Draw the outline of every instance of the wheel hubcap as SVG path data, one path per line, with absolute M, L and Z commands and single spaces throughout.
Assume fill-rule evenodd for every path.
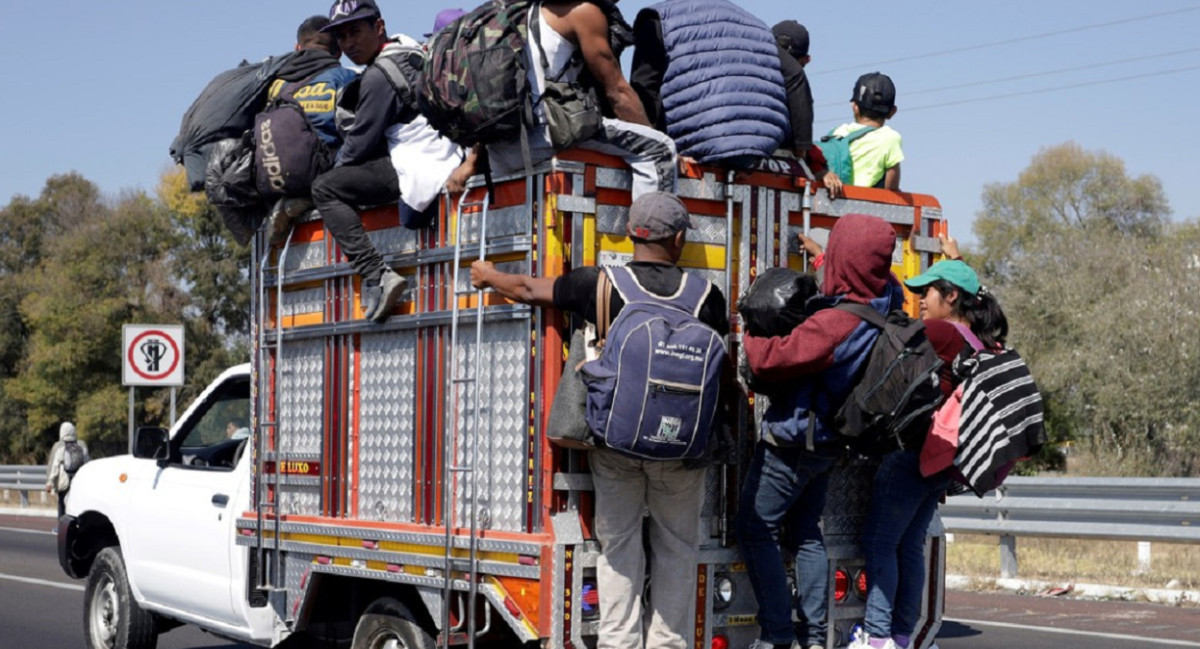
M 119 601 L 114 582 L 109 578 L 105 578 L 100 584 L 92 601 L 89 619 L 91 635 L 97 645 L 108 648 L 114 648 L 116 644 L 119 621 Z

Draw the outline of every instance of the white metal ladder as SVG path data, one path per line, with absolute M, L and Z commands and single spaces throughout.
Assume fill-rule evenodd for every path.
M 478 377 L 482 361 L 482 340 L 484 316 L 483 291 L 469 287 L 459 291 L 457 282 L 462 263 L 464 220 L 463 207 L 480 207 L 478 235 L 478 259 L 485 259 L 489 202 L 490 197 L 486 187 L 475 188 L 483 194 L 482 201 L 466 202 L 471 189 L 464 192 L 458 203 L 455 226 L 455 250 L 451 276 L 452 288 L 449 387 L 444 434 L 443 517 L 445 528 L 445 566 L 443 592 L 443 631 L 446 646 L 450 645 L 451 632 L 465 632 L 469 649 L 474 649 L 476 634 L 476 613 L 478 589 L 477 559 L 478 547 L 478 477 L 475 465 L 478 455 L 480 435 L 480 395 Z M 468 480 L 470 485 L 468 558 L 465 564 L 454 559 L 454 530 L 457 521 L 454 514 L 455 486 L 461 476 Z M 474 359 L 472 363 L 463 363 L 462 373 L 458 374 L 459 352 L 459 323 L 471 314 L 462 314 L 459 303 L 460 296 L 476 295 Z M 451 610 L 455 566 L 464 566 L 468 589 L 465 618 L 451 629 Z M 462 465 L 455 462 L 456 445 L 460 424 L 469 417 L 472 427 L 470 440 L 464 449 Z M 462 420 L 456 415 L 458 403 L 470 404 L 470 414 L 464 404 Z M 472 398 L 467 402 L 467 396 L 473 387 Z
M 266 491 L 265 460 L 265 430 L 274 430 L 275 450 L 279 452 L 282 430 L 282 402 L 279 397 L 282 385 L 283 365 L 283 291 L 286 262 L 295 228 L 291 228 L 274 268 L 276 281 L 275 349 L 274 412 L 274 420 L 261 422 L 254 438 L 257 479 L 254 483 L 254 498 L 256 517 L 257 582 L 261 589 L 268 591 L 286 588 L 282 576 L 282 555 L 280 551 L 282 491 L 277 482 L 274 502 L 264 499 Z M 267 366 L 267 317 L 268 311 L 266 287 L 267 262 L 270 258 L 270 243 L 265 243 L 259 267 L 258 281 L 257 346 L 257 366 L 260 371 Z M 274 570 L 267 571 L 263 512 L 266 507 L 272 507 L 274 514 L 272 525 L 274 554 Z M 264 413 L 268 410 L 265 399 L 262 403 Z M 277 480 L 280 474 L 276 472 Z

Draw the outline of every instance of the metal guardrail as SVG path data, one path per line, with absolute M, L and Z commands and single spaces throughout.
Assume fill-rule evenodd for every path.
M 47 465 L 0 465 L 0 490 L 6 490 L 17 491 L 20 495 L 21 508 L 29 507 L 29 492 L 42 492 L 45 488 Z
M 1015 577 L 1017 572 L 1016 537 L 1024 536 L 1136 541 L 1143 542 L 1200 543 L 1200 479 L 1143 478 L 1013 478 L 981 499 L 971 494 L 951 497 L 938 511 L 946 531 L 1000 536 L 1002 577 Z

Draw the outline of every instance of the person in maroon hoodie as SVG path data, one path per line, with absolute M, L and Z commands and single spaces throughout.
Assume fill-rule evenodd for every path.
M 848 395 L 875 342 L 879 330 L 846 311 L 830 308 L 843 301 L 867 304 L 884 314 L 902 305 L 903 291 L 890 270 L 897 235 L 891 225 L 876 217 L 850 213 L 840 218 L 831 232 L 823 266 L 824 278 L 820 295 L 808 303 L 813 314 L 787 336 L 766 338 L 745 335 L 742 343 L 752 373 L 761 381 L 788 385 L 788 392 L 774 395 L 760 427 L 760 436 L 741 494 L 736 533 L 759 606 L 760 638 L 750 646 L 754 649 L 826 646 L 827 622 L 828 559 L 818 522 L 825 503 L 831 467 L 846 448 L 828 424 L 836 407 Z M 779 543 L 785 525 L 794 545 L 800 638 L 791 620 L 792 605 Z

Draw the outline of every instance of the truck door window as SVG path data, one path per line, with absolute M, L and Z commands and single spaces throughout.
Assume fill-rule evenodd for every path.
M 223 386 L 208 399 L 178 433 L 183 438 L 177 441 L 178 453 L 175 457 L 185 466 L 196 467 L 215 467 L 231 469 L 238 450 L 247 440 L 250 434 L 249 428 L 250 406 L 248 381 L 234 381 Z

